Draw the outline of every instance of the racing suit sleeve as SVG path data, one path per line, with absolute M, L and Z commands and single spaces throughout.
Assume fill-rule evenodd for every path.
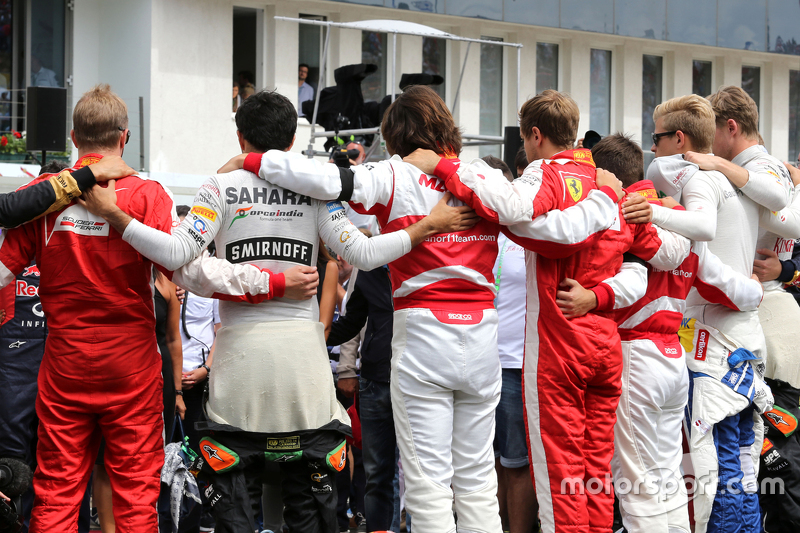
M 779 212 L 771 211 L 765 208 L 760 209 L 759 222 L 759 226 L 785 239 L 796 239 L 800 238 L 800 184 L 793 191 L 793 198 L 790 204 Z
M 5 230 L 0 233 L 0 288 L 4 287 L 14 282 L 16 275 L 20 273 L 25 267 L 29 266 L 35 255 L 36 249 L 36 242 L 34 232 L 29 225 L 9 230 Z
M 677 233 L 695 241 L 710 241 L 714 239 L 716 233 L 717 217 L 717 210 L 722 200 L 722 191 L 714 178 L 703 172 L 699 172 L 687 182 L 681 193 L 681 202 L 685 210 L 672 209 L 657 205 L 652 205 L 652 223 L 663 228 Z
M 597 297 L 597 306 L 594 310 L 603 311 L 625 308 L 630 306 L 640 299 L 645 296 L 648 283 L 648 274 L 644 261 L 626 252 L 620 271 L 614 276 L 605 280 L 591 289 Z
M 0 195 L 0 226 L 8 228 L 17 226 L 54 211 L 62 209 L 85 190 L 95 185 L 95 179 L 93 173 L 87 166 L 73 172 L 65 171 L 51 177 L 46 181 L 42 181 L 10 193 Z
M 714 254 L 710 251 L 705 242 L 695 242 L 692 250 L 698 257 L 698 270 L 693 283 L 702 297 L 710 302 L 724 305 L 736 311 L 751 311 L 757 309 L 762 300 L 764 292 L 761 283 L 753 279 L 743 276 L 724 263 Z
M 390 203 L 394 187 L 393 170 L 390 162 L 369 163 L 345 169 L 330 163 L 324 163 L 298 154 L 276 150 L 271 150 L 263 154 L 251 153 L 245 158 L 244 168 L 271 183 L 306 196 L 325 201 L 333 200 L 348 201 L 357 212 L 364 214 L 377 214 Z
M 785 167 L 772 161 L 763 159 L 758 162 L 759 170 L 744 169 L 748 171 L 748 181 L 740 190 L 753 201 L 771 211 L 779 211 L 784 208 L 790 203 L 792 195 L 792 181 Z
M 121 237 L 140 253 L 170 271 L 174 271 L 199 256 L 202 252 L 215 237 L 222 223 L 223 205 L 218 193 L 219 185 L 216 177 L 211 177 L 204 184 L 195 197 L 192 210 L 178 226 L 172 229 L 171 235 L 168 228 L 158 228 L 146 221 L 142 223 L 135 219 L 129 223 Z
M 680 234 L 663 229 L 650 223 L 630 225 L 634 228 L 634 239 L 629 252 L 646 261 L 654 267 L 660 270 L 672 270 L 678 267 L 689 255 L 691 248 L 691 242 Z
M 249 264 L 232 264 L 225 260 L 212 257 L 204 250 L 200 256 L 175 271 L 173 275 L 173 282 L 185 289 L 199 296 L 220 300 L 241 301 L 256 304 L 266 300 L 283 297 L 285 289 L 285 273 L 274 274 L 266 269 L 261 269 Z
M 341 202 L 333 201 L 327 203 L 319 202 L 318 210 L 318 227 L 320 236 L 324 242 L 349 263 L 361 270 L 368 271 L 391 262 L 411 251 L 411 239 L 408 233 L 402 230 L 369 238 L 358 230 L 347 217 Z

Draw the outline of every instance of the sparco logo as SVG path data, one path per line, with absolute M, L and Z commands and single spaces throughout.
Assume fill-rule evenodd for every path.
M 678 350 L 676 348 L 670 347 L 665 347 L 664 352 L 669 355 L 676 355 L 678 354 Z
M 453 313 L 449 313 L 448 318 L 452 320 L 463 320 L 468 321 L 473 319 L 472 315 L 468 314 Z
M 706 357 L 707 344 L 709 339 L 709 332 L 706 330 L 700 330 L 698 333 L 698 339 L 696 352 L 695 356 L 695 360 L 704 361 Z
M 226 245 L 226 259 L 232 263 L 239 263 L 258 260 L 275 260 L 302 264 L 310 266 L 312 257 L 313 248 L 312 244 L 298 240 L 273 237 L 262 237 L 235 241 Z

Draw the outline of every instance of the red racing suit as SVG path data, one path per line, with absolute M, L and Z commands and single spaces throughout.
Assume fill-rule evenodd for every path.
M 509 227 L 505 230 L 511 239 L 527 248 L 527 301 L 525 355 L 523 370 L 523 387 L 531 464 L 544 532 L 607 532 L 613 525 L 613 498 L 609 465 L 613 452 L 613 431 L 620 392 L 622 361 L 619 335 L 612 311 L 600 311 L 570 320 L 565 319 L 556 304 L 556 293 L 562 280 L 572 277 L 585 287 L 594 287 L 619 272 L 625 251 L 665 268 L 675 268 L 688 252 L 689 240 L 659 230 L 651 225 L 627 225 L 619 212 L 611 228 L 598 235 L 591 246 L 551 248 L 532 238 L 523 222 L 544 214 L 564 210 L 581 202 L 596 188 L 595 167 L 589 150 L 569 150 L 530 164 L 520 178 L 511 183 L 480 160 L 460 165 L 442 158 L 435 173 L 452 193 L 487 218 Z M 640 297 L 646 291 L 643 285 L 638 290 Z

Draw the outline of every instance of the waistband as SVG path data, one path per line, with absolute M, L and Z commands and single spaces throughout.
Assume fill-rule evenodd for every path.
M 398 298 L 394 298 L 394 309 L 398 310 L 412 308 L 422 308 L 434 311 L 456 311 L 460 312 L 471 311 L 480 311 L 488 309 L 494 309 L 494 298 L 488 298 L 467 299 L 458 301 L 452 300 L 425 300 L 408 297 L 402 297 Z

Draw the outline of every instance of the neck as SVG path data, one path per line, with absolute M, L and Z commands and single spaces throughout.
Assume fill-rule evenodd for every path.
M 80 149 L 79 147 L 78 156 L 79 159 L 87 155 L 91 154 L 95 154 L 103 156 L 119 156 L 121 155 L 118 150 L 114 149 L 98 149 L 94 148 Z
M 731 160 L 737 156 L 742 152 L 747 149 L 751 147 L 759 144 L 757 140 L 752 140 L 744 137 L 740 137 L 734 144 L 733 149 L 731 152 Z
M 541 159 L 550 159 L 557 154 L 565 151 L 573 149 L 572 146 L 556 146 L 548 142 L 542 145 L 541 155 L 542 155 Z
M 301 86 L 305 83 L 304 80 L 299 80 L 298 83 L 299 88 Z

